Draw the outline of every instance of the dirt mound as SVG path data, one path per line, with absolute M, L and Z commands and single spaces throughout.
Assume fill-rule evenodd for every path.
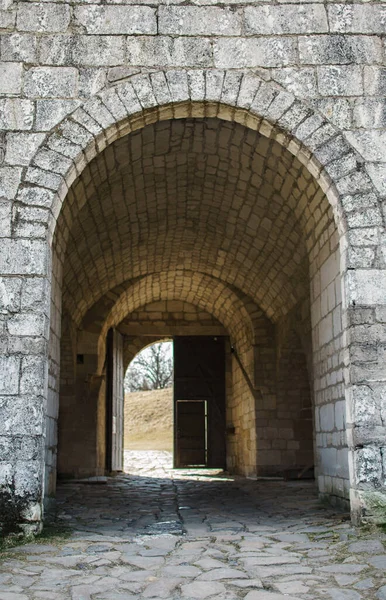
M 126 393 L 125 398 L 124 414 L 125 418 L 124 427 L 124 446 L 126 450 L 163 450 L 172 451 L 173 445 L 173 388 L 166 388 L 168 389 L 143 392 Z

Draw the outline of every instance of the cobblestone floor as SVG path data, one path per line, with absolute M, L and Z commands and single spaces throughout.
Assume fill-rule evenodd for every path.
M 126 453 L 126 465 L 130 473 L 98 484 L 70 483 L 61 485 L 58 492 L 58 519 L 73 529 L 68 539 L 19 546 L 1 557 L 0 565 L 0 600 L 122 600 L 141 599 L 199 600 L 207 598 L 214 600 L 305 600 L 330 599 L 335 600 L 386 599 L 386 534 L 354 530 L 343 513 L 319 506 L 312 482 L 279 482 L 255 481 L 229 477 L 216 471 L 172 471 L 169 453 Z

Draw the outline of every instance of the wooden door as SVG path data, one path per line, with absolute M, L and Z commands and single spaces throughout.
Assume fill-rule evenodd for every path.
M 124 421 L 124 384 L 123 361 L 123 340 L 122 335 L 117 331 L 112 329 L 108 332 L 107 341 L 107 359 L 106 412 L 106 467 L 107 471 L 123 471 L 123 443 Z
M 186 466 L 181 440 L 178 436 L 181 415 L 178 403 L 202 401 L 206 403 L 207 418 L 206 423 L 206 459 L 204 464 L 209 467 L 223 468 L 226 462 L 225 449 L 225 338 L 221 337 L 193 336 L 176 336 L 174 340 L 174 427 L 175 431 L 174 460 L 174 467 Z
M 178 448 L 177 459 L 178 467 L 191 466 L 197 465 L 206 466 L 207 462 L 207 456 L 206 429 L 207 425 L 206 402 L 201 400 L 195 401 L 182 401 L 178 400 L 176 405 L 178 426 L 177 431 L 177 440 Z

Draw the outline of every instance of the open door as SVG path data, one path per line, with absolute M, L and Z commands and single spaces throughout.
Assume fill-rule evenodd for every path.
M 106 470 L 109 472 L 123 470 L 123 446 L 124 416 L 124 384 L 123 361 L 123 339 L 121 334 L 114 329 L 110 329 L 107 338 L 107 375 L 106 398 Z
M 193 466 L 202 466 L 224 468 L 226 463 L 225 446 L 225 338 L 221 337 L 194 336 L 176 336 L 174 340 L 174 467 L 179 468 Z

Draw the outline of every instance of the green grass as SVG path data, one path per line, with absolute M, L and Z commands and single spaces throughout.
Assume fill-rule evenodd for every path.
M 26 536 L 21 533 L 12 533 L 0 539 L 0 556 L 19 546 L 24 545 L 29 543 L 44 544 L 46 543 L 57 544 L 67 539 L 71 536 L 71 529 L 67 527 L 53 523 L 54 524 L 48 524 L 44 526 L 43 531 L 35 536 Z

